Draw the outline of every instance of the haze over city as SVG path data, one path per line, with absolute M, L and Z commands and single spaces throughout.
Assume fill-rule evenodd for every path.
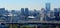
M 37 9 L 38 10 L 42 8 L 45 8 L 45 3 L 50 3 L 51 4 L 51 8 L 53 11 L 53 8 L 59 8 L 60 6 L 60 0 L 0 0 L 0 8 L 6 8 L 8 10 L 19 10 L 21 8 L 28 8 L 32 10 L 33 9 Z

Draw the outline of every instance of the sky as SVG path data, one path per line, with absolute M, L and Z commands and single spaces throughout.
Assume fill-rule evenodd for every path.
M 60 8 L 60 0 L 0 0 L 0 8 L 6 8 L 6 10 L 20 10 L 22 8 L 28 8 L 32 10 L 35 9 L 40 10 L 41 8 L 45 8 L 45 4 L 47 3 L 51 3 L 51 9 L 56 8 Z

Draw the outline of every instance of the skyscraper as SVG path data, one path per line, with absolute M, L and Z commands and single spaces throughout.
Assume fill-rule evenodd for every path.
M 28 16 L 29 15 L 29 11 L 28 8 L 25 8 L 25 15 Z
M 24 15 L 24 8 L 21 8 L 21 15 Z
M 57 8 L 54 8 L 54 12 L 55 20 L 59 21 L 57 20 L 59 20 L 58 15 L 59 17 L 59 13 Z
M 25 8 L 25 20 L 29 19 L 28 18 L 29 12 L 28 8 Z
M 54 16 L 59 16 L 59 13 L 57 8 L 54 8 Z
M 21 8 L 21 11 L 20 20 L 24 20 L 25 18 L 25 9 L 23 8 Z
M 46 11 L 50 11 L 50 5 L 51 7 L 50 3 L 46 3 Z
M 40 14 L 41 14 L 40 17 L 40 21 L 46 20 L 45 19 L 45 11 L 44 13 L 45 9 L 43 8 L 42 7 Z

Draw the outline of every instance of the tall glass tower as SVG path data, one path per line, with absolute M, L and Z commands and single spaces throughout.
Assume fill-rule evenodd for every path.
M 28 16 L 29 15 L 29 11 L 28 8 L 25 8 L 25 15 Z
M 21 8 L 21 15 L 22 15 L 26 14 L 24 12 L 24 8 Z
M 50 11 L 51 8 L 49 7 L 51 6 L 50 3 L 46 3 L 46 8 L 45 6 L 46 10 L 46 11 Z

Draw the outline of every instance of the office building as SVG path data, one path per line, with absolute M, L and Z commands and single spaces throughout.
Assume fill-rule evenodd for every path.
M 24 8 L 21 8 L 21 15 L 25 15 Z
M 0 15 L 3 14 L 5 14 L 5 8 L 0 8 Z
M 28 8 L 25 8 L 25 15 L 28 16 L 29 15 L 29 11 Z
M 45 7 L 47 12 L 50 11 L 51 7 L 50 3 L 46 3 Z
M 59 13 L 57 8 L 54 8 L 54 12 L 55 20 L 59 21 L 57 20 L 59 20 L 58 15 L 59 17 Z

